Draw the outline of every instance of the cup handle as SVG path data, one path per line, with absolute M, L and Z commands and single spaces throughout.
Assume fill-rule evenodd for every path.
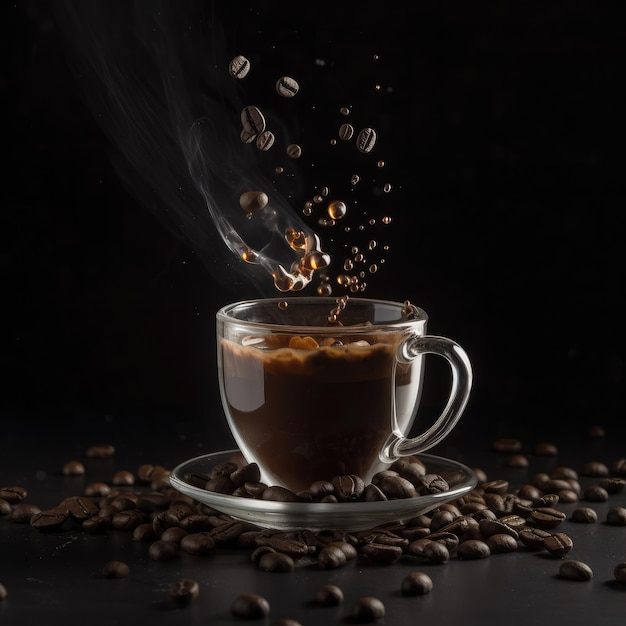
M 394 435 L 385 447 L 388 455 L 392 461 L 400 457 L 412 455 L 426 450 L 434 446 L 449 434 L 460 418 L 466 406 L 472 385 L 473 377 L 471 364 L 465 350 L 452 340 L 445 337 L 425 335 L 420 337 L 414 335 L 405 341 L 400 348 L 399 357 L 400 362 L 409 363 L 418 356 L 426 354 L 432 354 L 444 357 L 449 363 L 452 375 L 451 388 L 447 404 L 439 417 L 428 430 L 418 436 L 411 438 Z

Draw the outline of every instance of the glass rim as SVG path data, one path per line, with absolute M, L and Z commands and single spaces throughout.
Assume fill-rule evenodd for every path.
M 414 312 L 414 317 L 408 318 L 377 322 L 366 321 L 345 326 L 289 323 L 284 324 L 270 321 L 259 321 L 244 319 L 235 316 L 234 312 L 255 308 L 262 304 L 278 306 L 282 302 L 287 302 L 289 306 L 299 306 L 305 304 L 328 305 L 330 314 L 332 307 L 338 304 L 340 297 L 328 296 L 292 296 L 287 298 L 281 297 L 249 299 L 233 302 L 221 307 L 216 314 L 217 321 L 229 324 L 238 324 L 249 328 L 263 329 L 283 332 L 302 333 L 304 329 L 316 334 L 336 334 L 339 327 L 350 333 L 367 333 L 387 331 L 395 331 L 412 328 L 417 325 L 427 322 L 428 316 L 425 311 L 416 305 L 410 304 Z M 359 304 L 389 307 L 401 312 L 407 303 L 390 300 L 355 297 L 349 297 L 346 306 L 353 304 Z

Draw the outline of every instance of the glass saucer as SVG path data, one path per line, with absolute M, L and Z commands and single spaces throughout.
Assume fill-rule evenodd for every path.
M 212 467 L 230 459 L 236 454 L 240 454 L 238 450 L 227 450 L 193 458 L 180 464 L 171 471 L 170 482 L 174 488 L 197 501 L 233 517 L 259 526 L 284 530 L 308 529 L 315 530 L 333 529 L 354 531 L 367 529 L 383 524 L 406 520 L 429 511 L 472 490 L 477 485 L 477 478 L 471 469 L 456 461 L 427 454 L 419 455 L 419 459 L 425 464 L 428 473 L 441 474 L 452 484 L 447 492 L 424 495 L 412 498 L 373 502 L 327 503 L 284 502 L 270 501 L 227 495 L 206 490 L 193 485 L 188 480 L 192 474 L 208 474 Z

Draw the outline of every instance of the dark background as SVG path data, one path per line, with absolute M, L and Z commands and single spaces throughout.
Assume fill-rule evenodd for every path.
M 324 3 L 278 10 L 269 2 L 229 3 L 222 16 L 230 55 L 245 49 L 271 56 L 272 76 L 280 59 L 308 63 L 318 57 L 354 64 L 354 83 L 368 79 L 369 64 L 358 61 L 380 53 L 383 79 L 394 88 L 381 110 L 385 154 L 392 164 L 392 246 L 384 272 L 371 281 L 367 296 L 410 300 L 429 312 L 429 332 L 454 338 L 467 349 L 475 369 L 475 387 L 462 427 L 513 437 L 532 424 L 545 433 L 600 423 L 619 436 L 624 435 L 624 225 L 623 43 L 620 23 L 607 2 L 492 2 Z M 27 1 L 3 6 L 4 67 L 2 75 L 4 157 L 0 241 L 1 310 L 0 367 L 2 420 L 10 429 L 20 423 L 48 424 L 64 433 L 77 424 L 175 424 L 201 432 L 225 432 L 215 376 L 214 314 L 221 304 L 253 294 L 237 277 L 203 263 L 183 235 L 167 226 L 119 180 L 111 161 L 111 146 L 84 100 L 70 66 L 66 39 L 56 23 L 59 4 Z M 443 377 L 429 376 L 424 411 L 437 411 L 446 383 Z

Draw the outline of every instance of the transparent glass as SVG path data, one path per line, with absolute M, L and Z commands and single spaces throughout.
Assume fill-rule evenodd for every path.
M 337 298 L 293 297 L 245 301 L 228 305 L 217 312 L 218 370 L 221 398 L 230 429 L 247 461 L 258 463 L 264 483 L 280 485 L 297 492 L 307 489 L 314 480 L 328 480 L 339 474 L 355 474 L 366 480 L 399 457 L 420 453 L 437 444 L 452 430 L 465 408 L 472 385 L 472 369 L 465 351 L 450 338 L 426 335 L 427 316 L 424 311 L 410 304 L 352 297 L 338 304 Z M 422 391 L 425 354 L 439 355 L 448 361 L 452 375 L 449 395 L 441 415 L 427 428 L 414 428 Z M 412 429 L 422 432 L 409 438 Z

